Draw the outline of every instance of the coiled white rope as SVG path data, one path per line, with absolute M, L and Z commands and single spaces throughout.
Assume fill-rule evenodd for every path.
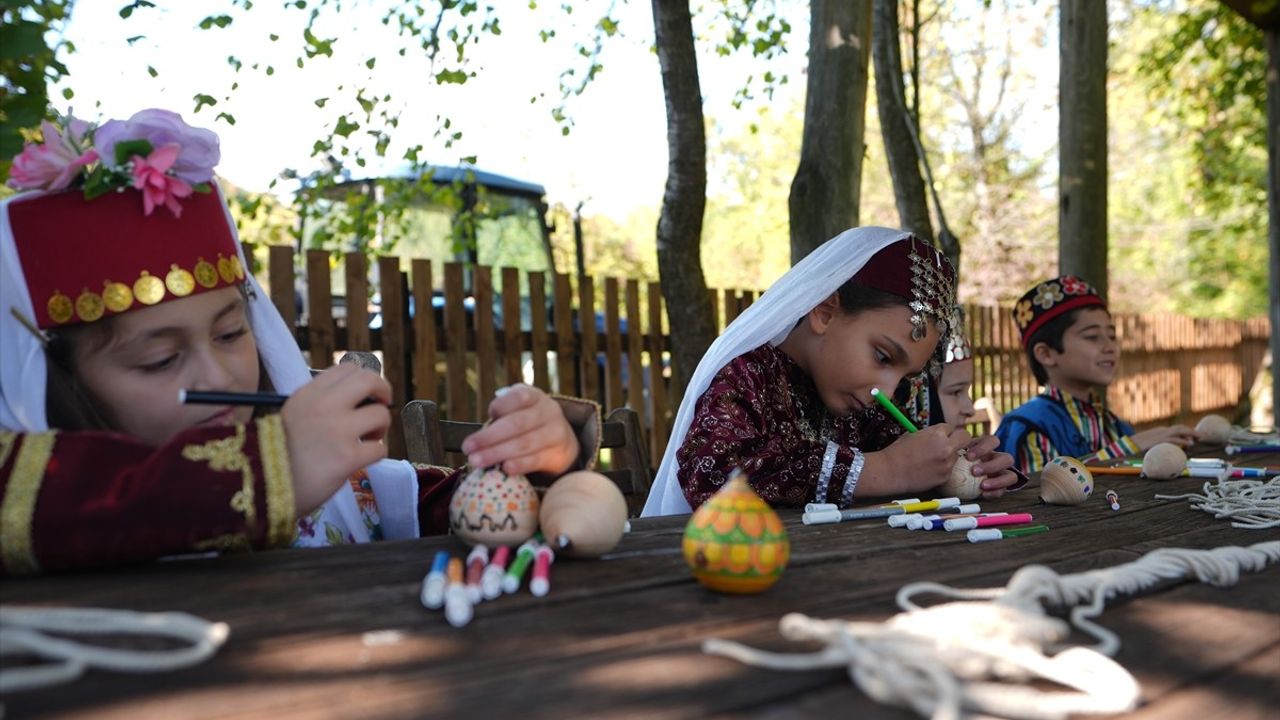
M 1188 499 L 1193 509 L 1213 514 L 1214 518 L 1230 518 L 1232 527 L 1248 529 L 1260 529 L 1280 527 L 1280 475 L 1265 482 L 1258 480 L 1222 480 L 1206 482 L 1202 487 L 1203 495 L 1194 493 L 1171 495 L 1156 494 L 1155 499 L 1170 500 Z
M 141 613 L 131 611 L 92 608 L 1 607 L 0 612 L 0 656 L 32 655 L 54 662 L 33 666 L 8 667 L 0 670 L 0 693 L 38 688 L 74 680 L 91 667 L 120 672 L 137 673 L 161 672 L 195 665 L 212 656 L 228 637 L 229 627 L 224 623 L 213 623 L 183 612 Z M 189 642 L 189 646 L 164 650 L 129 650 L 82 643 L 48 633 L 95 635 L 140 635 L 164 637 Z
M 896 601 L 904 611 L 882 623 L 819 620 L 795 613 L 783 616 L 779 629 L 788 640 L 825 642 L 825 649 L 811 654 L 785 654 L 760 651 L 738 643 L 714 639 L 704 642 L 703 652 L 729 657 L 750 665 L 781 670 L 847 667 L 851 679 L 864 693 L 879 702 L 910 708 L 920 715 L 941 720 L 959 719 L 964 711 L 1012 718 L 1055 719 L 1078 713 L 1113 713 L 1133 710 L 1140 699 L 1140 689 L 1132 674 L 1109 658 L 1121 645 L 1115 634 L 1091 621 L 1113 596 L 1135 593 L 1161 582 L 1191 577 L 1220 587 L 1235 584 L 1241 571 L 1254 572 L 1280 560 L 1280 542 L 1265 542 L 1246 547 L 1222 547 L 1211 550 L 1160 549 L 1126 565 L 1063 576 L 1044 566 L 1030 565 L 1017 570 L 1005 588 L 958 589 L 930 582 L 913 583 L 900 589 Z M 1046 615 L 1045 607 L 1071 608 L 1071 624 L 1099 640 L 1095 647 L 1067 647 L 1049 656 L 1046 651 L 1059 649 L 1072 630 L 1065 621 Z M 958 600 L 923 609 L 912 600 L 921 593 L 937 594 Z M 1047 691 L 1014 683 L 1043 679 L 1067 687 L 1072 691 Z

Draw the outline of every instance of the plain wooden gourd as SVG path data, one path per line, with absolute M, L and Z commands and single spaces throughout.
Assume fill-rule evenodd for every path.
M 1230 440 L 1233 428 L 1230 422 L 1222 416 L 1210 413 L 1200 420 L 1194 428 L 1201 441 L 1211 444 L 1225 446 Z
M 450 526 L 454 533 L 470 544 L 483 544 L 489 546 L 520 544 L 534 535 L 538 527 L 539 500 L 533 487 L 523 475 L 507 475 L 496 467 L 471 471 L 456 489 L 449 507 Z
M 947 497 L 953 496 L 965 501 L 976 499 L 982 494 L 981 484 L 982 478 L 975 477 L 970 470 L 975 463 L 968 460 L 961 452 L 951 470 L 948 478 L 937 490 L 942 496 Z
M 1047 503 L 1061 505 L 1074 505 L 1082 503 L 1090 496 L 1094 487 L 1092 473 L 1077 459 L 1067 456 L 1059 456 L 1050 461 L 1043 469 L 1040 476 L 1040 499 Z
M 627 507 L 625 499 L 616 484 L 608 478 L 595 472 L 581 471 L 565 475 L 552 484 L 542 499 L 539 515 L 543 535 L 558 553 L 575 557 L 597 557 L 613 549 L 622 537 L 627 520 Z
M 1185 452 L 1180 446 L 1170 443 L 1158 443 L 1150 448 L 1144 456 L 1142 471 L 1144 476 L 1154 479 L 1169 479 L 1179 476 L 1187 465 L 1187 456 Z

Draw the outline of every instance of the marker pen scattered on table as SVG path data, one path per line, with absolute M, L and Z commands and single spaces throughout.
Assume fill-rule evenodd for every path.
M 1274 468 L 1264 468 L 1241 467 L 1237 468 L 1232 468 L 1229 476 L 1233 478 L 1268 478 L 1276 475 L 1280 475 L 1280 469 Z
M 508 594 L 515 593 L 519 588 L 524 574 L 534 557 L 538 543 L 532 538 L 519 546 L 516 552 L 516 556 L 508 568 L 502 580 L 502 590 Z
M 975 543 L 1036 534 L 1047 532 L 1050 527 L 1041 524 L 1022 527 L 1000 528 L 986 528 L 969 530 L 966 535 L 969 542 Z
M 944 520 L 944 529 L 947 531 L 970 530 L 970 529 L 1030 523 L 1034 520 L 1030 513 L 1015 513 L 1003 515 L 991 515 L 983 517 L 967 517 Z
M 554 553 L 549 545 L 544 543 L 539 545 L 535 552 L 535 559 L 533 573 L 530 583 L 530 590 L 533 595 L 539 597 L 545 596 L 549 591 L 550 586 L 549 579 L 550 566 L 554 561 Z
M 454 557 L 449 560 L 448 569 L 448 584 L 445 590 L 445 615 L 448 622 L 455 627 L 462 627 L 469 623 L 473 616 L 473 607 L 467 596 L 466 588 L 463 577 L 463 559 Z
M 1105 496 L 1106 500 L 1113 511 L 1120 511 L 1120 505 L 1118 499 L 1118 493 L 1113 490 L 1107 490 Z
M 886 396 L 877 388 L 872 388 L 870 392 L 873 398 L 905 429 L 910 433 L 914 433 L 918 431 L 915 425 L 894 405 L 890 399 Z
M 425 576 L 421 592 L 421 600 L 424 606 L 433 610 L 440 609 L 444 604 L 444 594 L 447 581 L 446 571 L 449 560 L 449 552 L 441 550 L 436 553 L 429 573 Z
M 1004 516 L 1009 514 L 1004 512 L 996 512 L 992 513 L 983 513 L 960 515 L 935 515 L 923 516 L 906 527 L 910 530 L 922 530 L 926 531 L 939 530 L 944 530 L 946 521 L 962 517 L 970 517 L 975 518 Z
M 476 544 L 468 555 L 466 563 L 466 588 L 468 600 L 473 604 L 478 604 L 483 598 L 481 583 L 485 567 L 488 562 L 489 554 L 487 547 L 482 544 Z
M 492 600 L 502 594 L 502 581 L 510 551 L 509 546 L 499 546 L 494 551 L 489 565 L 485 568 L 481 581 L 482 596 L 487 600 Z
M 886 503 L 862 506 L 857 506 L 848 509 L 872 509 L 889 508 L 921 502 L 920 498 L 897 499 Z M 831 503 L 807 503 L 804 509 L 805 512 L 817 512 L 827 510 L 840 510 L 839 504 Z
M 953 507 L 941 508 L 927 514 L 927 516 L 941 515 L 954 516 L 976 514 L 981 512 L 981 507 L 976 502 Z M 918 521 L 921 517 L 925 517 L 927 513 L 908 513 L 889 516 L 886 520 L 888 526 L 898 528 L 911 526 L 913 520 Z
M 1244 445 L 1236 445 L 1228 444 L 1225 449 L 1226 453 L 1230 455 L 1244 453 L 1280 453 L 1280 444 Z
M 960 505 L 959 497 L 952 497 L 892 507 L 864 509 L 828 510 L 802 514 L 802 522 L 806 525 L 838 523 L 842 521 L 886 518 L 891 516 L 915 512 L 936 510 L 944 508 L 956 507 Z

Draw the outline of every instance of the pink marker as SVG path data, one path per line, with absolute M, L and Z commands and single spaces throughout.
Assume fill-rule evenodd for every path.
M 1034 520 L 1030 513 L 1014 513 L 1005 515 L 990 515 L 982 517 L 964 517 L 945 520 L 943 526 L 946 531 L 969 530 L 982 527 L 990 527 L 1030 523 Z
M 481 581 L 489 555 L 487 547 L 482 544 L 477 544 L 472 549 L 467 559 L 466 584 L 466 592 L 468 600 L 474 605 L 480 602 L 482 598 Z
M 495 599 L 502 593 L 501 582 L 504 574 L 510 551 L 509 546 L 500 546 L 495 549 L 489 565 L 485 568 L 481 581 L 481 588 L 484 599 L 489 600 Z
M 530 591 L 534 596 L 543 597 L 549 592 L 549 572 L 550 566 L 554 561 L 554 553 L 548 544 L 540 544 L 535 552 L 535 563 L 533 571 L 533 576 L 530 582 Z

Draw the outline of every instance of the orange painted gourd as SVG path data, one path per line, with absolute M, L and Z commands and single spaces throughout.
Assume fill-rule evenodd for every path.
M 789 540 L 779 517 L 751 488 L 742 474 L 734 474 L 726 485 L 695 512 L 686 527 L 683 539 L 684 556 L 696 579 L 705 586 L 721 592 L 747 594 L 761 592 L 773 585 L 781 575 L 789 559 Z

